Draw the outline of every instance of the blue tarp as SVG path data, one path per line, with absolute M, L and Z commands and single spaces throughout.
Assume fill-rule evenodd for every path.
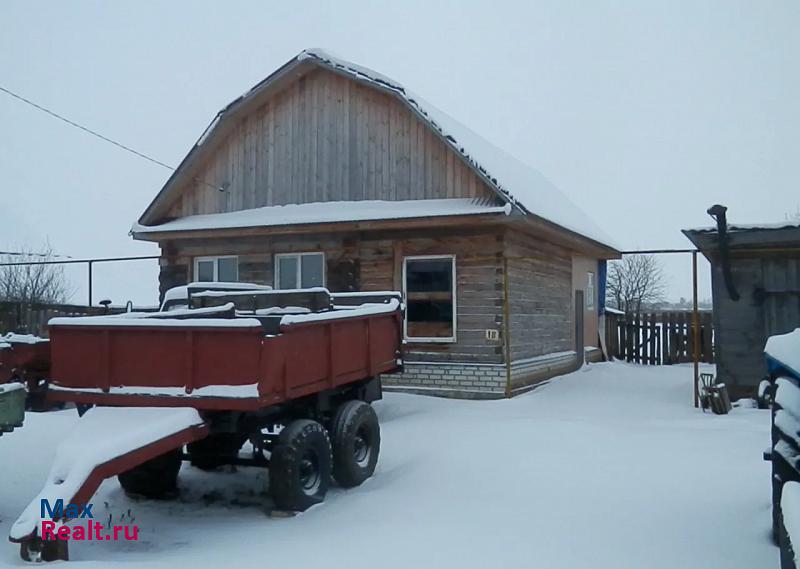
M 605 310 L 606 300 L 606 291 L 607 269 L 607 260 L 600 260 L 598 263 L 598 314 L 603 315 Z

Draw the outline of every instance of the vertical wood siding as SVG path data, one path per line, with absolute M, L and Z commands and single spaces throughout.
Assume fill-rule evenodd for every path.
M 197 178 L 220 187 L 227 184 L 226 192 L 217 191 L 205 184 L 196 182 L 180 191 L 177 200 L 170 206 L 168 217 L 225 212 L 263 206 L 342 200 L 394 200 L 457 197 L 490 197 L 495 194 L 425 125 L 400 102 L 391 96 L 325 70 L 317 69 L 300 78 L 240 121 L 199 169 Z M 207 144 L 215 143 L 213 135 Z
M 739 253 L 731 257 L 731 269 L 736 287 L 741 296 L 739 301 L 731 301 L 726 288 L 719 259 L 715 257 L 712 266 L 712 274 L 715 358 L 718 378 L 727 384 L 732 397 L 745 397 L 753 395 L 759 382 L 767 373 L 763 350 L 766 340 L 769 336 L 788 332 L 797 327 L 800 320 L 800 259 L 795 255 L 765 253 L 749 256 Z
M 505 237 L 506 246 L 505 251 L 508 257 L 510 320 L 510 349 L 511 361 L 574 349 L 573 340 L 572 256 L 570 251 L 520 232 L 508 231 Z

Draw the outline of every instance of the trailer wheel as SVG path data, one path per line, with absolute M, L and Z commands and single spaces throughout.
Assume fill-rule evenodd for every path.
M 331 478 L 331 447 L 327 431 L 320 423 L 306 419 L 293 421 L 280 433 L 278 441 L 271 454 L 269 472 L 271 494 L 278 508 L 293 511 L 304 511 L 313 505 L 323 501 L 329 487 Z
M 243 435 L 239 433 L 218 433 L 188 444 L 187 449 L 192 465 L 202 470 L 212 470 L 229 463 L 238 456 L 239 451 L 247 439 L 247 435 Z
M 177 492 L 177 478 L 181 463 L 181 453 L 179 449 L 164 454 L 141 464 L 125 472 L 118 475 L 119 482 L 126 493 L 154 499 L 166 499 L 174 497 Z
M 332 422 L 333 476 L 342 487 L 354 487 L 361 484 L 374 473 L 380 448 L 380 428 L 377 416 L 371 405 L 362 401 L 355 400 L 346 402 L 337 409 Z

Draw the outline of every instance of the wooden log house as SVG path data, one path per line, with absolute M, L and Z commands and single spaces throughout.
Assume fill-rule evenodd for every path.
M 191 281 L 253 281 L 283 289 L 323 285 L 334 291 L 402 290 L 407 305 L 405 373 L 384 379 L 386 388 L 462 397 L 491 398 L 512 395 L 583 363 L 585 345 L 591 358 L 597 358 L 600 275 L 604 261 L 620 254 L 590 219 L 535 170 L 517 161 L 386 76 L 315 50 L 305 50 L 220 112 L 133 227 L 133 238 L 157 242 L 161 248 L 160 291 Z

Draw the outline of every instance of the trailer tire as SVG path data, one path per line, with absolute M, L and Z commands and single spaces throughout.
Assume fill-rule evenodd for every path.
M 333 476 L 339 485 L 346 488 L 358 486 L 373 474 L 377 463 L 380 446 L 380 428 L 377 416 L 371 405 L 360 400 L 353 400 L 342 404 L 335 413 L 332 424 L 333 470 Z
M 276 445 L 271 453 L 269 471 L 270 491 L 277 508 L 290 511 L 304 511 L 313 505 L 323 501 L 330 485 L 332 465 L 331 446 L 327 431 L 319 422 L 303 419 L 294 421 L 281 431 Z
M 129 470 L 118 475 L 118 481 L 126 493 L 153 499 L 166 499 L 174 497 L 177 493 L 177 479 L 181 464 L 181 451 L 176 449 L 141 464 Z
M 238 433 L 216 433 L 187 445 L 187 449 L 192 465 L 202 470 L 209 471 L 230 463 L 232 459 L 238 456 L 239 451 L 246 441 L 248 436 Z

